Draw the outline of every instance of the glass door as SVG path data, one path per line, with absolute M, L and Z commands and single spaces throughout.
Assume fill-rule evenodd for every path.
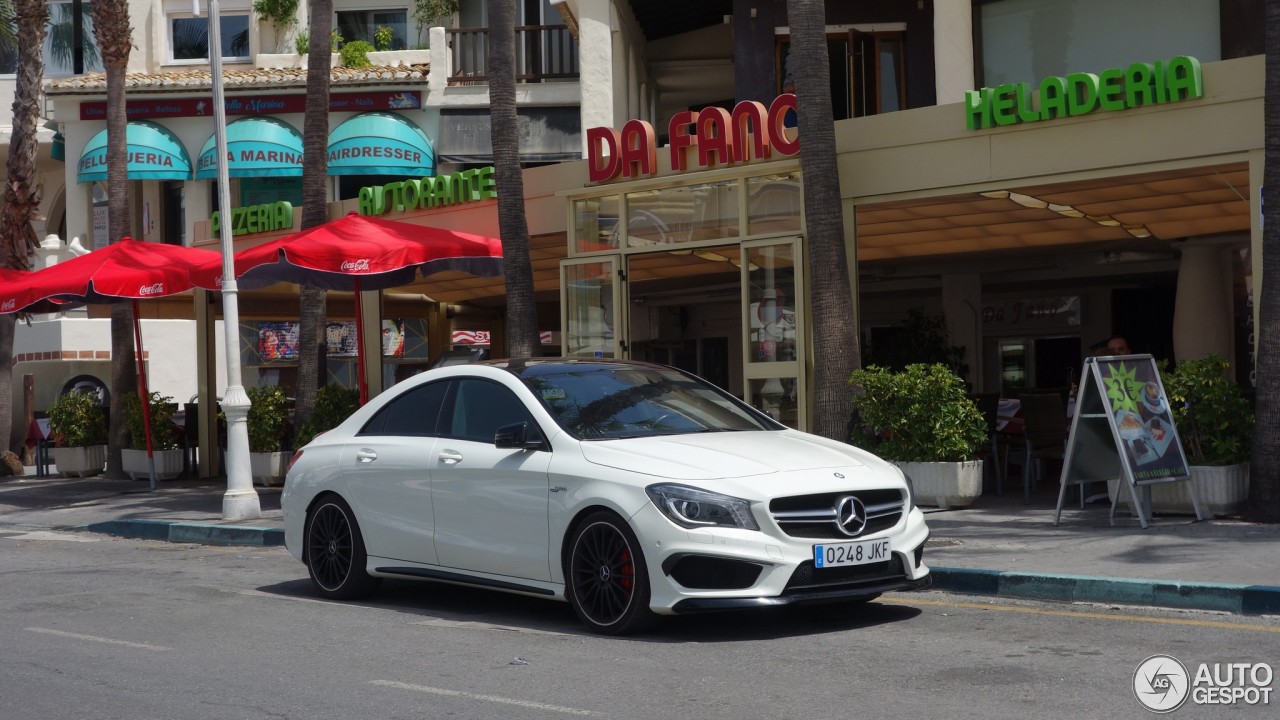
M 562 306 L 563 356 L 622 358 L 624 332 L 619 323 L 622 292 L 620 279 L 621 255 L 605 255 L 563 260 L 561 264 L 561 284 L 564 300 Z
M 798 236 L 744 242 L 741 248 L 741 263 L 744 346 L 744 385 L 746 401 L 775 419 L 791 427 L 803 430 L 807 427 L 806 383 L 802 350 L 806 331 L 803 311 L 804 279 L 801 269 L 801 245 Z

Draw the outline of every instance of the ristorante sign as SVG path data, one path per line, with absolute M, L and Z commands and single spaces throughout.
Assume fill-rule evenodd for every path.
M 717 107 L 676 113 L 670 120 L 668 136 L 671 168 L 677 171 L 687 170 L 690 155 L 701 168 L 767 159 L 776 153 L 785 157 L 799 153 L 799 142 L 787 122 L 796 112 L 796 97 L 792 93 L 777 96 L 768 108 L 758 101 L 739 102 L 732 111 Z M 655 133 L 651 123 L 633 118 L 619 130 L 606 127 L 590 128 L 587 133 L 590 182 L 606 182 L 620 177 L 631 178 L 654 175 L 657 171 L 657 146 Z
M 496 197 L 493 167 L 483 167 L 447 175 L 402 180 L 378 186 L 368 186 L 360 189 L 358 195 L 358 211 L 360 215 L 373 216 L 394 212 L 467 203 Z
M 1113 111 L 1203 97 L 1203 83 L 1200 63 L 1194 57 L 1178 56 L 1166 62 L 1136 63 L 1124 68 L 1112 68 L 1099 73 L 1071 73 L 1063 77 L 1046 77 L 1036 89 L 1025 83 L 1011 83 L 966 92 L 965 105 L 967 128 L 973 130 L 1085 115 L 1098 110 Z
M 213 117 L 212 97 L 182 97 L 174 98 L 127 100 L 126 114 L 129 120 L 183 117 Z M 421 93 L 417 91 L 398 92 L 355 92 L 330 94 L 329 112 L 362 112 L 366 111 L 416 109 L 421 108 Z M 305 113 L 306 94 L 298 94 L 225 98 L 226 115 L 247 115 Z M 80 120 L 106 120 L 106 101 L 87 101 L 80 104 Z

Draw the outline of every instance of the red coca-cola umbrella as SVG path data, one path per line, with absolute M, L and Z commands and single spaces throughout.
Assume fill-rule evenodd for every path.
M 156 481 L 150 423 L 150 407 L 138 313 L 138 300 L 177 294 L 193 289 L 192 272 L 211 262 L 220 262 L 220 254 L 211 251 L 182 246 L 132 240 L 127 238 L 106 247 L 56 264 L 41 270 L 18 276 L 0 286 L 0 312 L 31 311 L 41 303 L 78 303 L 95 304 L 130 301 L 133 306 L 133 326 L 136 349 L 139 392 L 143 414 L 152 491 L 156 488 Z
M 48 313 L 59 312 L 78 307 L 80 303 L 61 300 L 30 300 L 29 293 L 23 283 L 32 273 L 31 271 L 0 268 L 0 313 L 11 313 L 21 311 L 32 313 Z M 19 298 L 19 294 L 25 297 Z
M 355 293 L 355 314 L 358 338 L 363 338 L 360 299 L 361 290 L 376 290 L 410 284 L 419 272 L 424 276 L 447 270 L 460 271 L 479 276 L 502 275 L 502 248 L 500 239 L 363 216 L 353 212 L 345 216 L 234 254 L 237 285 L 246 288 L 260 288 L 279 282 L 287 282 Z M 211 262 L 191 275 L 197 286 L 212 289 L 220 288 L 222 276 L 221 262 Z M 362 358 L 362 343 L 357 342 L 357 368 L 361 404 L 367 401 L 367 385 Z

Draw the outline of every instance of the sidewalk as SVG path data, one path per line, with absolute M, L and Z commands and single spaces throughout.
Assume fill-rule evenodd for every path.
M 1112 524 L 1107 503 L 1092 504 L 1083 510 L 1069 502 L 1058 527 L 1052 526 L 1057 488 L 1045 488 L 1024 506 L 1019 492 L 982 496 L 971 508 L 945 511 L 925 509 L 932 534 L 924 558 L 933 570 L 934 589 L 991 596 L 1200 609 L 1250 615 L 1280 615 L 1280 525 L 1256 525 L 1229 518 L 1196 523 L 1192 517 L 1157 516 L 1149 529 L 1141 530 L 1136 519 L 1120 516 Z M 228 522 L 221 519 L 224 480 L 162 480 L 157 492 L 149 492 L 147 481 L 28 477 L 0 478 L 0 536 L 27 529 L 76 530 L 147 539 L 225 545 L 282 545 L 283 535 L 279 488 L 257 488 L 263 517 L 252 521 Z

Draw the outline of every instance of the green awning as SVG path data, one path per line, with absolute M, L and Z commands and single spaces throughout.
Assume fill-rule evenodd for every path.
M 364 113 L 350 118 L 330 132 L 328 148 L 328 175 L 389 175 L 401 177 L 422 177 L 435 175 L 435 153 L 424 132 L 413 122 L 396 113 L 376 111 Z
M 303 173 L 303 137 L 294 127 L 273 117 L 253 116 L 240 119 L 227 125 L 226 130 L 228 177 L 235 178 L 280 177 L 300 177 Z M 217 174 L 215 136 L 211 135 L 202 148 L 197 160 L 196 179 L 215 179 Z
M 177 137 L 165 127 L 149 121 L 129 121 L 127 127 L 128 179 L 133 180 L 189 180 L 192 176 L 191 162 L 185 148 Z M 83 183 L 107 180 L 107 129 L 93 136 L 85 147 L 78 163 L 78 182 Z

